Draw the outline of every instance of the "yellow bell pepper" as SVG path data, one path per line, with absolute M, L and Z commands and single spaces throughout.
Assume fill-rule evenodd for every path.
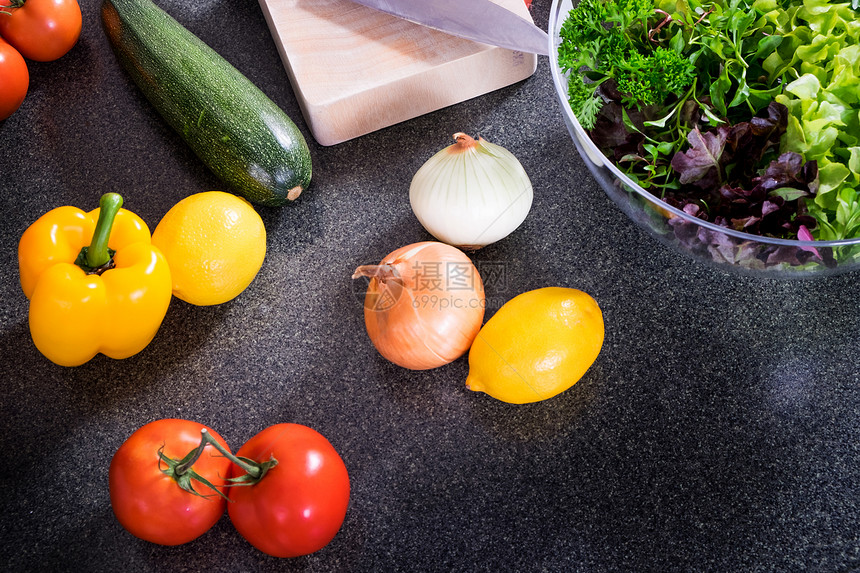
M 34 222 L 22 235 L 18 249 L 20 281 L 24 294 L 30 299 L 29 322 L 32 339 L 38 350 L 54 363 L 64 366 L 79 366 L 100 353 L 118 359 L 129 357 L 143 350 L 154 337 L 166 314 L 172 295 L 172 284 L 168 263 L 160 251 L 151 244 L 149 229 L 140 217 L 122 208 L 122 199 L 117 193 L 107 193 L 100 199 L 100 207 L 88 213 L 70 206 L 53 209 Z

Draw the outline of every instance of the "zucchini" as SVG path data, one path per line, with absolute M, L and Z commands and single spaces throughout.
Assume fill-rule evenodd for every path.
M 280 206 L 295 199 L 310 183 L 312 168 L 308 145 L 295 123 L 269 98 L 239 71 L 211 48 L 150 0 L 105 0 L 101 11 L 103 26 L 119 62 L 160 115 L 184 140 L 207 167 L 236 193 L 256 204 L 266 206 Z

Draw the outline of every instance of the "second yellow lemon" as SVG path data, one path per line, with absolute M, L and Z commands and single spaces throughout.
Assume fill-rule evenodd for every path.
M 216 305 L 232 300 L 249 286 L 262 266 L 266 251 L 266 232 L 262 219 L 248 201 L 233 194 L 217 191 L 210 191 L 192 195 L 175 204 L 160 221 L 152 235 L 152 243 L 160 249 L 169 263 L 173 284 L 173 294 L 188 303 L 200 306 Z
M 598 356 L 604 339 L 604 325 L 602 313 L 596 301 L 588 294 L 576 289 L 560 287 L 546 287 L 521 294 L 504 304 L 482 328 L 472 345 L 469 355 L 469 372 L 466 383 L 468 389 L 484 392 L 504 402 L 520 404 L 545 400 L 568 389 L 582 377 Z

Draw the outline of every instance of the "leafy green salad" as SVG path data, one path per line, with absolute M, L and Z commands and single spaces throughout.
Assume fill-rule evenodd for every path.
M 689 214 L 729 228 L 772 237 L 831 240 L 860 237 L 860 0 L 839 3 L 817 0 L 582 0 L 568 15 L 560 30 L 559 64 L 569 75 L 569 101 L 572 111 L 598 147 L 643 188 Z

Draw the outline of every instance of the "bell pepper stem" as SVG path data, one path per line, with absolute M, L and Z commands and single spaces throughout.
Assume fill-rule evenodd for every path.
M 108 243 L 115 218 L 123 203 L 122 197 L 116 193 L 105 193 L 101 198 L 99 204 L 100 211 L 91 243 L 86 253 L 86 264 L 91 268 L 96 269 L 109 263 L 111 258 L 108 248 Z

